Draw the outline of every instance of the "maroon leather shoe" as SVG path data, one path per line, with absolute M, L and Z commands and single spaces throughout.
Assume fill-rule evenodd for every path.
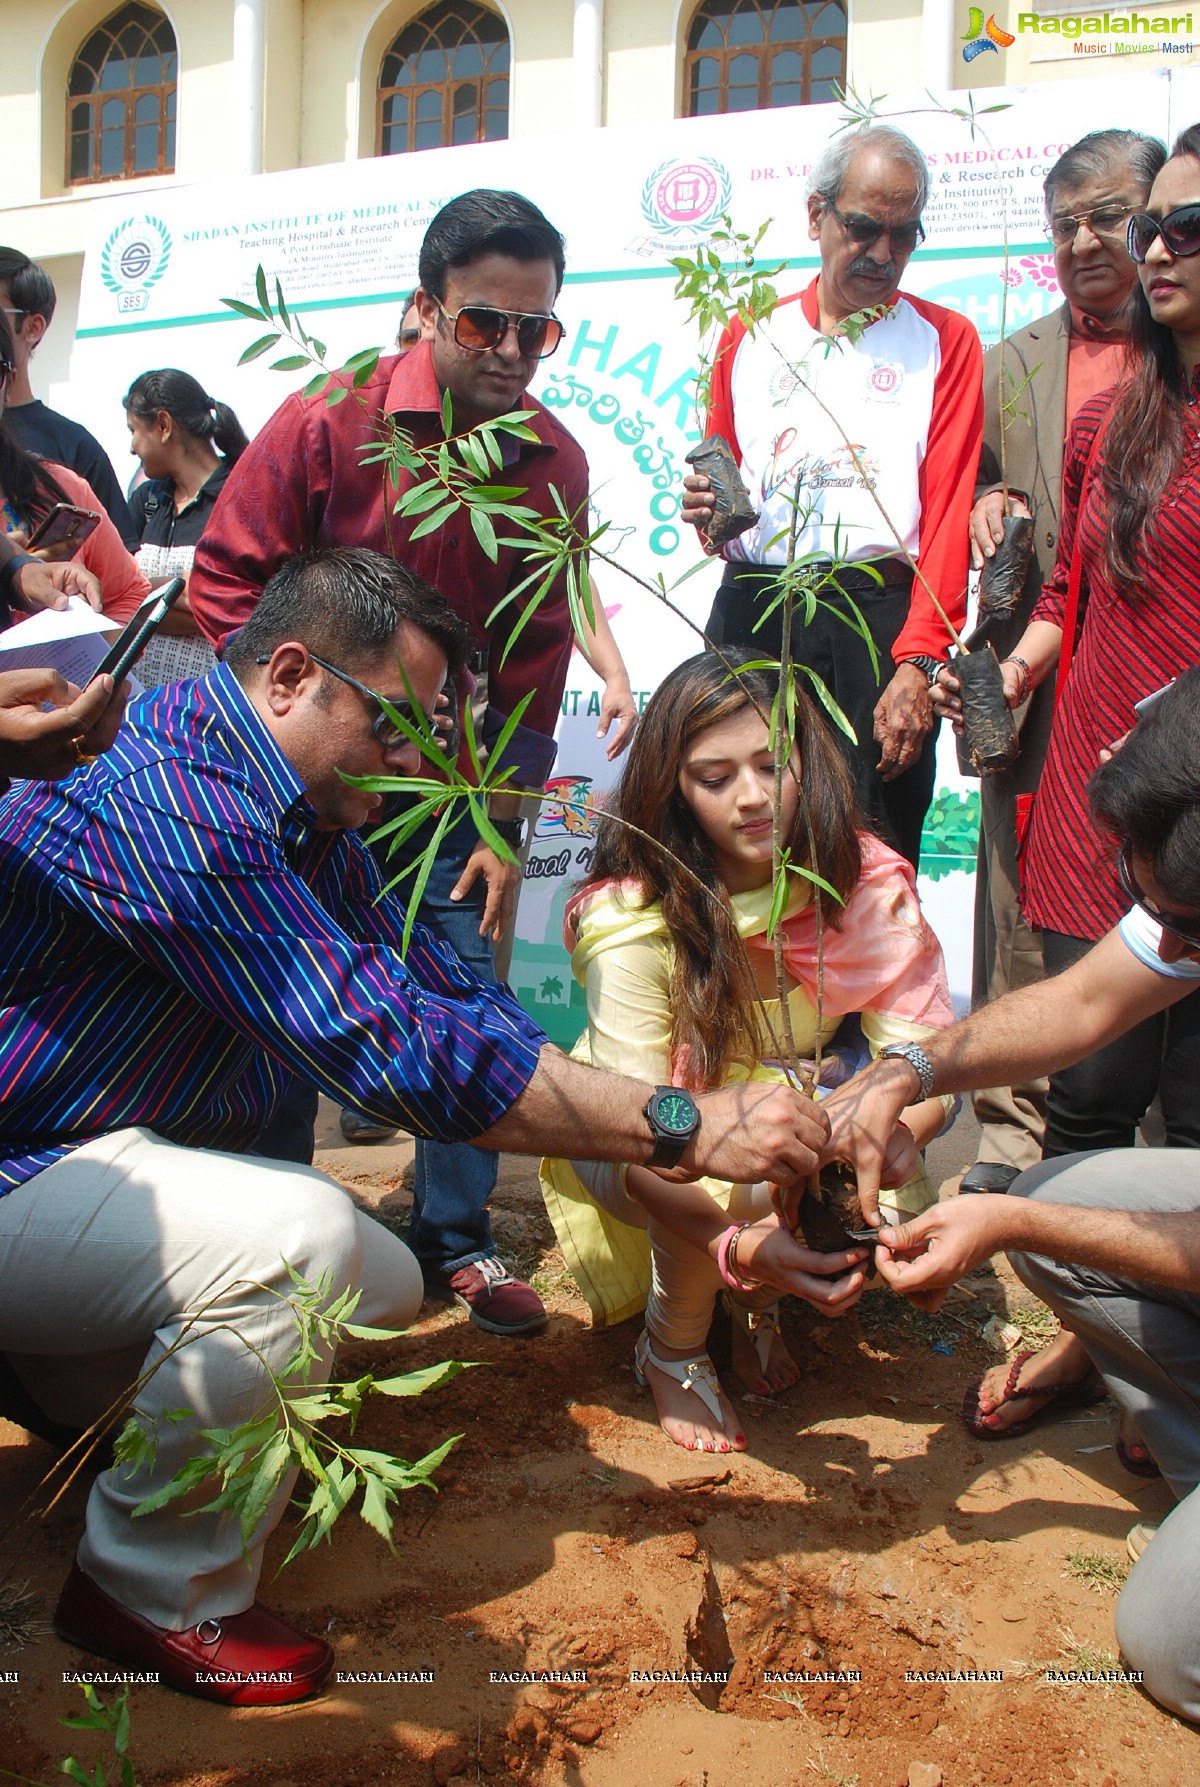
M 159 1682 L 189 1694 L 228 1705 L 249 1706 L 282 1705 L 302 1700 L 320 1690 L 332 1670 L 335 1655 L 329 1645 L 298 1630 L 256 1604 L 240 1614 L 206 1620 L 184 1632 L 161 1628 L 114 1601 L 83 1573 L 75 1562 L 62 1592 L 54 1617 L 55 1631 L 66 1642 L 157 1678 Z

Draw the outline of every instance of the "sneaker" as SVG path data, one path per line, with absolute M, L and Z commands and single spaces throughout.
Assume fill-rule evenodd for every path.
M 1136 1564 L 1144 1553 L 1160 1529 L 1158 1523 L 1140 1523 L 1131 1528 L 1127 1536 L 1127 1551 L 1132 1562 Z
M 348 1107 L 341 1110 L 340 1127 L 344 1140 L 351 1144 L 366 1144 L 390 1140 L 397 1132 L 395 1126 L 382 1123 Z
M 521 1335 L 542 1327 L 547 1319 L 547 1312 L 536 1292 L 527 1284 L 513 1276 L 499 1258 L 491 1257 L 470 1263 L 452 1274 L 445 1283 L 457 1300 L 468 1312 L 472 1321 L 486 1331 L 503 1336 Z

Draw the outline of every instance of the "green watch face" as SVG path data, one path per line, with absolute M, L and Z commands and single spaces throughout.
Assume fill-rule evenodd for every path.
M 686 1093 L 665 1092 L 659 1094 L 655 1102 L 655 1115 L 662 1127 L 675 1134 L 685 1136 L 690 1134 L 695 1124 L 696 1108 L 691 1098 Z

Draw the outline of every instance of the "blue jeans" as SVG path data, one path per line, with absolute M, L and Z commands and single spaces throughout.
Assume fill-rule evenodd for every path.
M 428 1279 L 445 1279 L 461 1267 L 495 1252 L 487 1204 L 496 1183 L 498 1164 L 495 1152 L 467 1145 L 416 1141 L 414 1210 L 406 1241 Z M 496 983 L 491 942 L 478 934 L 487 892 L 482 876 L 462 901 L 448 899 L 479 837 L 466 811 L 459 822 L 450 828 L 435 859 L 417 913 L 417 920 L 441 936 L 484 983 Z M 386 882 L 419 856 L 432 837 L 433 826 L 427 822 L 392 856 L 386 856 L 386 839 L 375 851 Z M 395 889 L 403 903 L 412 885 L 411 877 Z

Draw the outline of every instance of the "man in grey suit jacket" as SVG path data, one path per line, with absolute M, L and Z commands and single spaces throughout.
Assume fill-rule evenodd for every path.
M 1115 128 L 1092 133 L 1073 145 L 1050 170 L 1044 185 L 1046 213 L 1060 287 L 1066 300 L 1060 309 L 989 350 L 984 361 L 985 425 L 975 505 L 970 519 L 974 567 L 995 552 L 1005 508 L 1001 458 L 1001 418 L 1004 413 L 1008 512 L 1035 516 L 1035 545 L 1021 599 L 1010 618 L 989 623 L 988 634 L 1000 658 L 1015 647 L 1055 561 L 1065 440 L 1073 413 L 1086 398 L 1114 381 L 1122 369 L 1115 349 L 1126 330 L 1124 307 L 1136 277 L 1124 243 L 1129 212 L 1142 207 L 1166 153 L 1157 139 Z M 1033 795 L 1040 777 L 1054 711 L 1054 680 L 1046 680 L 1019 714 L 1022 752 L 1010 770 L 983 777 L 976 894 L 973 1003 L 978 1005 L 1042 978 L 1041 942 L 1021 917 L 1018 901 L 1017 804 Z M 992 1087 L 974 1093 L 974 1110 L 981 1127 L 978 1159 L 961 1181 L 963 1191 L 1005 1191 L 1017 1174 L 1041 1158 L 1046 1080 L 1035 1078 L 1015 1087 Z

